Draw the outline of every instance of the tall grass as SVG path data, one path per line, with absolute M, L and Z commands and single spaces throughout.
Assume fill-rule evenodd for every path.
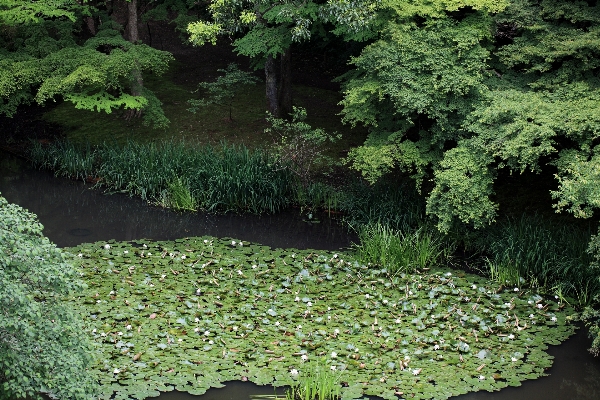
M 486 266 L 491 278 L 501 284 L 518 286 L 525 285 L 542 289 L 575 302 L 578 305 L 588 305 L 596 293 L 600 293 L 599 272 L 589 267 L 593 257 L 586 251 L 591 235 L 591 231 L 585 231 L 567 226 L 557 226 L 538 216 L 524 216 L 519 219 L 509 218 L 482 232 L 476 244 L 483 254 L 487 254 Z
M 341 392 L 340 373 L 333 371 L 323 362 L 319 362 L 311 365 L 306 368 L 304 373 L 300 374 L 296 384 L 292 386 L 286 393 L 286 400 L 336 400 L 341 398 Z
M 166 205 L 170 204 L 182 209 L 200 208 L 209 211 L 248 211 L 253 213 L 276 212 L 287 206 L 294 193 L 294 181 L 288 171 L 273 169 L 271 157 L 264 151 L 250 151 L 243 146 L 231 146 L 224 144 L 218 148 L 210 146 L 197 147 L 175 142 L 141 144 L 130 142 L 122 147 L 115 144 L 105 144 L 96 148 L 85 146 L 78 147 L 67 142 L 59 142 L 48 146 L 33 143 L 30 157 L 37 167 L 53 169 L 57 175 L 83 179 L 91 176 L 98 179 L 98 184 L 109 190 L 129 193 L 152 203 Z
M 440 235 L 424 227 L 407 231 L 395 230 L 378 222 L 363 226 L 359 231 L 360 244 L 354 246 L 361 262 L 381 265 L 394 274 L 402 272 L 409 273 L 437 265 L 448 256 L 450 251 L 445 245 Z

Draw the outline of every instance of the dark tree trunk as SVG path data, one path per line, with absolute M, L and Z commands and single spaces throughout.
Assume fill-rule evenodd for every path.
M 291 73 L 291 49 L 289 46 L 281 56 L 280 71 L 279 100 L 279 109 L 281 117 L 288 119 L 293 111 L 292 104 L 292 96 Z
M 130 0 L 127 5 L 128 16 L 127 29 L 127 40 L 134 44 L 139 41 L 138 20 L 138 5 L 137 0 Z M 134 68 L 131 72 L 132 76 L 131 93 L 134 96 L 141 96 L 143 89 L 143 78 L 139 68 Z M 128 120 L 132 118 L 141 116 L 141 110 L 130 109 L 125 114 L 125 118 Z
M 273 57 L 269 55 L 266 60 L 265 65 L 266 96 L 267 102 L 267 109 L 275 118 L 280 118 L 281 116 L 279 105 L 279 101 L 277 79 L 277 74 L 276 61 Z

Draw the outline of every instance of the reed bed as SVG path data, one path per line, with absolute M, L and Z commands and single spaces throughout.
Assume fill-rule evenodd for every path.
M 243 146 L 232 146 L 224 144 L 218 148 L 210 146 L 196 147 L 182 143 L 168 142 L 160 144 L 130 142 L 121 147 L 115 144 L 105 144 L 94 148 L 88 145 L 77 146 L 68 142 L 58 142 L 47 146 L 34 142 L 29 156 L 36 166 L 54 170 L 57 175 L 96 182 L 109 191 L 125 192 L 133 196 L 138 196 L 151 203 L 179 209 L 217 211 L 231 211 L 259 213 L 274 213 L 286 207 L 294 196 L 295 181 L 289 172 L 273 168 L 273 161 L 266 151 L 251 151 Z

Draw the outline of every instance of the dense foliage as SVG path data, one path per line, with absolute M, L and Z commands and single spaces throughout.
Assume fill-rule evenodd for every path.
M 92 361 L 91 354 L 92 348 L 87 336 L 82 333 L 83 325 L 79 314 L 75 313 L 70 305 L 64 302 L 64 297 L 75 291 L 83 290 L 85 286 L 81 282 L 79 274 L 65 259 L 63 252 L 42 235 L 42 226 L 34 215 L 0 197 L 0 399 L 7 400 L 18 398 L 41 398 L 41 394 L 47 394 L 53 398 L 87 400 L 96 390 L 95 382 L 90 377 L 88 368 Z

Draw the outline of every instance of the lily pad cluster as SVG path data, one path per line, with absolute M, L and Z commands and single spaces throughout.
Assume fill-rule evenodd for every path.
M 414 274 L 392 274 L 385 270 L 362 265 L 349 254 L 310 250 L 276 249 L 236 240 L 201 237 L 165 242 L 140 241 L 85 244 L 70 250 L 88 288 L 70 299 L 84 315 L 87 330 L 97 345 L 98 355 L 94 371 L 103 388 L 102 399 L 141 399 L 158 395 L 163 391 L 176 390 L 200 395 L 211 387 L 222 387 L 224 382 L 235 380 L 250 381 L 260 385 L 286 386 L 294 383 L 313 362 L 325 363 L 340 378 L 343 399 L 377 396 L 384 398 L 441 399 L 477 390 L 493 391 L 542 376 L 553 360 L 545 351 L 548 344 L 558 344 L 572 334 L 575 328 L 567 323 L 567 306 L 520 288 L 497 288 L 483 278 L 454 271 L 432 270 Z

